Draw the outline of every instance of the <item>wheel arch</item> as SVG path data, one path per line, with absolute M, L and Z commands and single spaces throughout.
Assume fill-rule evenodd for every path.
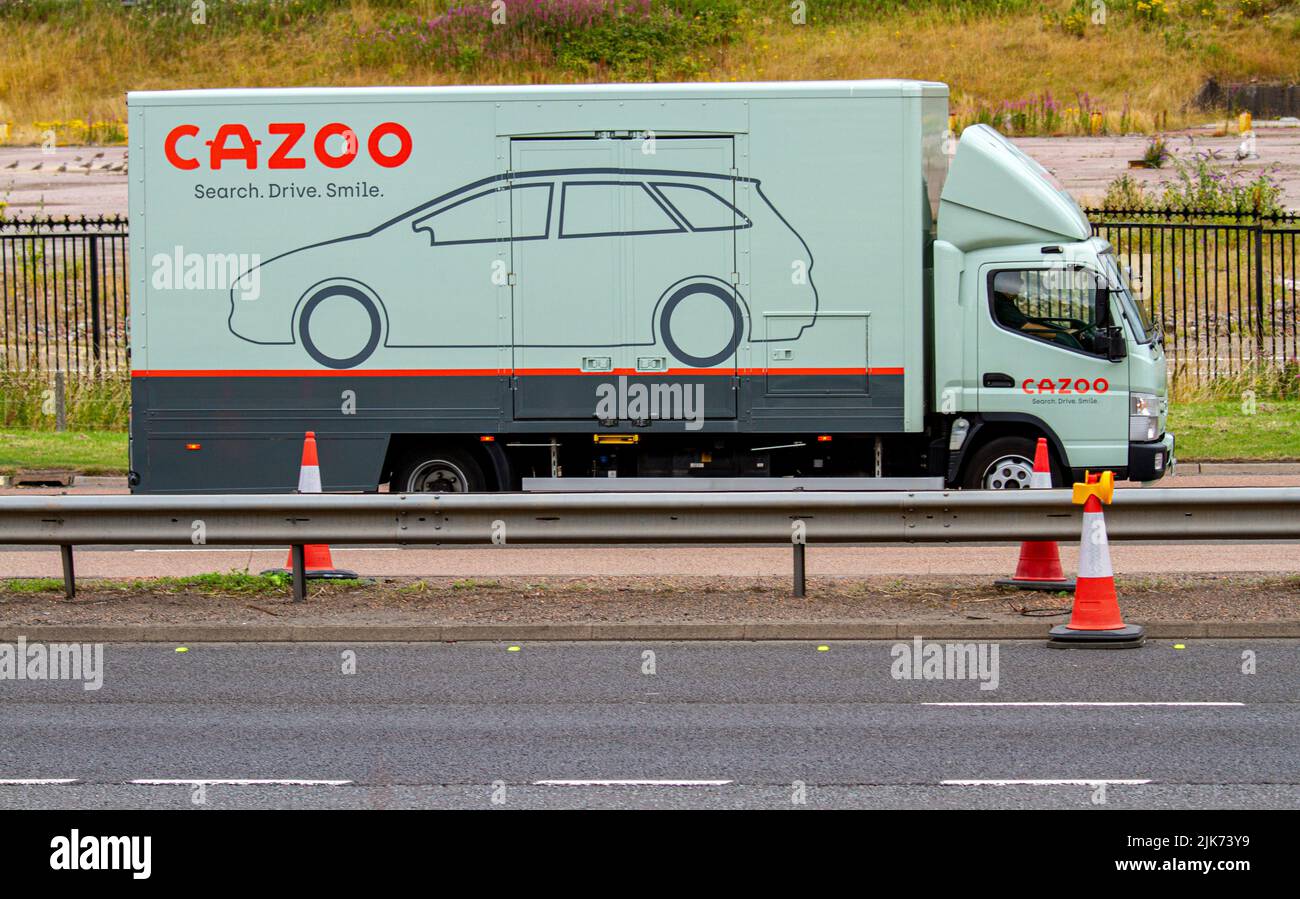
M 1064 445 L 1054 430 L 1040 418 L 1023 413 L 982 413 L 965 416 L 971 423 L 971 429 L 961 449 L 950 462 L 948 482 L 954 485 L 962 484 L 967 474 L 971 459 L 981 447 L 1000 437 L 1019 436 L 1035 439 L 1042 437 L 1046 438 L 1053 463 L 1069 477 L 1071 469 Z
M 478 463 L 486 481 L 485 489 L 489 491 L 510 490 L 513 477 L 506 454 L 496 441 L 486 442 L 475 436 L 458 434 L 399 433 L 391 435 L 380 473 L 381 483 L 387 483 L 391 486 L 397 468 L 406 457 L 418 452 L 436 453 L 440 448 L 453 448 L 468 454 Z

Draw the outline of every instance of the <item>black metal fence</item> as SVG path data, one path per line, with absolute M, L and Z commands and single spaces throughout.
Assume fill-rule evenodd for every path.
M 1134 290 L 1163 327 L 1173 378 L 1188 378 L 1199 383 L 1261 367 L 1280 367 L 1297 360 L 1298 304 L 1300 296 L 1300 215 L 1255 216 L 1243 213 L 1207 215 L 1178 210 L 1143 211 L 1088 209 L 1094 232 L 1108 241 L 1131 272 Z
M 0 372 L 38 370 L 107 375 L 128 368 L 127 219 L 120 217 L 28 220 L 0 220 Z
M 1244 214 L 1202 214 L 1176 210 L 1148 211 L 1088 209 L 1094 233 L 1109 241 L 1133 275 L 1135 290 L 1164 329 L 1172 376 L 1201 382 L 1259 367 L 1279 367 L 1300 357 L 1300 215 L 1254 217 Z M 128 368 L 127 221 L 123 217 L 0 222 L 0 371 L 59 370 L 82 373 L 110 373 Z

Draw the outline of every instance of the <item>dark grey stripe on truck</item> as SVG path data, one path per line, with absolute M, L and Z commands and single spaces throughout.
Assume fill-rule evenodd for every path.
M 703 384 L 705 413 L 701 428 L 689 432 L 683 420 L 651 420 L 641 427 L 627 420 L 608 427 L 595 421 L 598 383 L 619 381 L 615 374 L 499 376 L 495 375 L 367 375 L 346 373 L 335 376 L 218 375 L 208 376 L 137 374 L 132 383 L 132 468 L 141 478 L 134 492 L 287 492 L 296 488 L 304 431 L 317 433 L 324 489 L 335 491 L 375 490 L 392 434 L 465 434 L 547 438 L 553 434 L 590 435 L 599 431 L 626 431 L 644 435 L 837 434 L 901 433 L 903 426 L 903 375 L 784 375 L 777 381 L 765 376 L 628 375 L 626 384 L 681 384 L 684 391 Z M 528 393 L 535 411 L 543 399 L 547 418 L 516 418 L 513 407 L 521 391 Z

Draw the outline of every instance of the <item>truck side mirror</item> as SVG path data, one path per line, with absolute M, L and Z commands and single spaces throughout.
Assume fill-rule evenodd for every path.
M 1108 361 L 1116 362 L 1125 359 L 1127 355 L 1127 347 L 1125 335 L 1122 326 L 1111 326 L 1104 331 L 1106 342 L 1106 353 Z

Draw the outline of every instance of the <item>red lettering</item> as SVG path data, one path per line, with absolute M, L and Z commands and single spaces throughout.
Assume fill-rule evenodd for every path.
M 409 157 L 412 151 L 412 139 L 406 128 L 396 122 L 385 122 L 376 127 L 371 133 L 368 140 L 368 152 L 372 160 L 382 167 L 391 168 L 402 165 Z M 383 154 L 380 147 L 380 140 L 386 135 L 393 135 L 399 139 L 399 147 L 397 152 L 391 155 Z
M 355 132 L 349 127 L 341 123 L 332 123 L 323 127 L 317 132 L 314 143 L 315 155 L 322 164 L 330 168 L 341 168 L 350 164 L 356 156 L 359 148 Z M 336 156 L 329 153 L 327 149 L 327 141 L 334 136 L 344 136 L 344 152 Z
M 237 124 L 225 124 L 219 128 L 213 140 L 205 142 L 210 151 L 210 169 L 220 170 L 224 161 L 243 160 L 247 169 L 256 169 L 259 141 L 253 139 L 246 126 Z M 238 147 L 228 147 L 227 143 L 233 137 L 239 140 Z
M 1039 381 L 1037 386 L 1040 393 L 1055 393 L 1055 383 L 1053 380 L 1044 378 Z
M 1022 383 L 1022 388 L 1023 392 L 1028 393 L 1032 393 L 1034 392 L 1031 386 L 1033 383 L 1033 378 L 1026 378 Z
M 1075 381 L 1074 386 L 1075 391 L 1079 393 L 1086 393 L 1090 390 L 1090 385 L 1087 379 L 1080 378 Z
M 200 164 L 197 159 L 183 157 L 178 154 L 176 145 L 181 137 L 197 137 L 200 132 L 199 126 L 189 124 L 177 126 L 169 132 L 165 139 L 164 150 L 166 158 L 174 167 L 184 170 L 191 170 L 199 168 Z
M 1070 386 L 1070 379 L 1066 377 L 1059 379 L 1059 392 L 1063 394 L 1067 394 L 1071 393 Z
M 1093 386 L 1094 392 L 1103 393 L 1107 392 L 1109 388 L 1109 384 L 1107 380 L 1103 378 L 1099 378 L 1094 381 Z
M 273 123 L 268 126 L 268 132 L 273 135 L 282 135 L 284 139 L 273 152 L 268 162 L 268 169 L 302 169 L 306 167 L 306 159 L 302 157 L 289 157 L 289 153 L 305 133 L 306 127 L 303 123 Z

